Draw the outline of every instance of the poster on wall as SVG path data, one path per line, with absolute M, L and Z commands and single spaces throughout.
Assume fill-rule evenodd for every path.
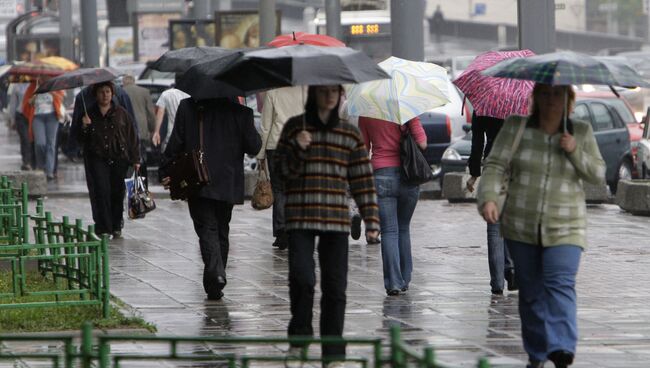
M 169 49 L 169 33 L 168 29 L 170 20 L 180 19 L 180 13 L 135 13 L 134 31 L 135 51 L 135 56 L 137 61 L 144 62 L 156 59 Z
M 260 47 L 259 22 L 259 13 L 254 10 L 249 11 L 219 11 L 215 13 L 216 34 L 217 46 L 227 48 Z M 280 34 L 281 24 L 281 11 L 276 11 L 276 34 Z
M 213 20 L 183 19 L 185 20 L 171 20 L 169 23 L 169 28 L 170 50 L 187 47 L 202 46 L 215 46 L 215 24 Z
M 107 45 L 108 65 L 116 68 L 122 65 L 133 63 L 134 59 L 133 27 L 107 27 Z
M 45 57 L 54 56 L 60 56 L 60 36 L 57 34 L 33 34 L 29 35 L 20 35 L 16 37 L 15 44 L 15 53 L 17 61 L 34 61 Z

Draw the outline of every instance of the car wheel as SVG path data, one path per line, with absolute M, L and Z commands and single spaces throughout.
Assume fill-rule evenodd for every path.
M 621 163 L 617 172 L 617 176 L 615 181 L 611 187 L 611 191 L 614 195 L 616 193 L 617 185 L 620 179 L 621 180 L 631 180 L 632 178 L 632 173 L 631 164 L 626 160 Z

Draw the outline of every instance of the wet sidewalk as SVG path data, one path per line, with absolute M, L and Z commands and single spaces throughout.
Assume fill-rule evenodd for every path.
M 407 294 L 387 298 L 383 288 L 380 246 L 351 240 L 347 311 L 345 329 L 345 336 L 379 336 L 387 339 L 389 325 L 401 324 L 404 338 L 415 346 L 434 345 L 439 361 L 457 366 L 473 366 L 479 356 L 488 356 L 494 365 L 508 367 L 524 367 L 526 358 L 521 345 L 516 292 L 495 298 L 490 293 L 486 243 L 486 227 L 473 204 L 449 204 L 445 201 L 419 201 L 411 228 L 414 263 L 413 281 Z M 206 301 L 201 282 L 203 266 L 186 203 L 171 201 L 161 194 L 156 197 L 158 208 L 144 219 L 125 222 L 124 239 L 110 242 L 111 292 L 135 309 L 143 318 L 157 325 L 160 334 L 187 335 L 284 336 L 290 316 L 287 277 L 287 252 L 272 248 L 271 210 L 255 211 L 247 204 L 235 207 L 231 224 L 231 250 L 228 267 L 228 283 L 223 301 Z M 589 248 L 584 254 L 578 279 L 580 338 L 575 367 L 646 367 L 650 358 L 650 243 L 648 237 L 650 218 L 632 216 L 621 212 L 615 205 L 589 207 Z M 83 218 L 87 224 L 91 221 L 89 200 L 82 196 L 56 196 L 46 199 L 45 208 L 55 214 Z M 15 169 L 7 165 L 18 164 L 19 157 L 6 144 L 6 135 L 0 134 L 0 162 L 3 169 Z M 314 314 L 314 327 L 317 332 L 319 313 Z

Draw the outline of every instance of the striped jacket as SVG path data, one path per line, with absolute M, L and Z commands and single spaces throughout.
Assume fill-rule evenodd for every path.
M 308 230 L 342 232 L 350 232 L 350 219 L 347 192 L 348 187 L 361 212 L 367 230 L 379 230 L 379 216 L 372 170 L 366 149 L 358 129 L 352 125 L 342 121 L 337 122 L 330 126 L 318 122 L 308 121 L 305 126 L 312 136 L 312 142 L 305 151 L 300 148 L 295 137 L 303 128 L 303 114 L 288 120 L 282 132 L 273 158 L 277 172 L 283 183 L 287 199 L 285 208 L 286 230 Z
M 491 152 L 486 161 L 478 190 L 478 207 L 480 211 L 486 202 L 492 201 L 496 202 L 507 161 L 517 130 L 521 124 L 527 124 L 521 141 L 517 151 L 512 155 L 510 180 L 508 194 L 501 219 L 502 233 L 504 238 L 532 244 L 547 246 L 569 244 L 586 247 L 586 208 L 582 180 L 596 184 L 604 183 L 606 167 L 600 153 L 590 124 L 582 121 L 571 121 L 577 145 L 575 150 L 569 154 L 565 153 L 559 145 L 561 134 L 549 135 L 535 126 L 535 122 L 523 116 L 510 116 L 505 122 L 494 142 Z

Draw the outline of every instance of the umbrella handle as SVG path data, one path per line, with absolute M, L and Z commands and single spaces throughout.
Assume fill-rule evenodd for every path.
M 563 132 L 566 133 L 567 133 L 567 125 L 568 105 L 568 89 L 565 88 L 564 98 L 563 125 Z M 566 88 L 571 88 L 570 86 Z
M 80 91 L 82 102 L 82 103 L 84 110 L 85 115 L 87 115 L 87 110 L 84 97 L 83 90 Z

